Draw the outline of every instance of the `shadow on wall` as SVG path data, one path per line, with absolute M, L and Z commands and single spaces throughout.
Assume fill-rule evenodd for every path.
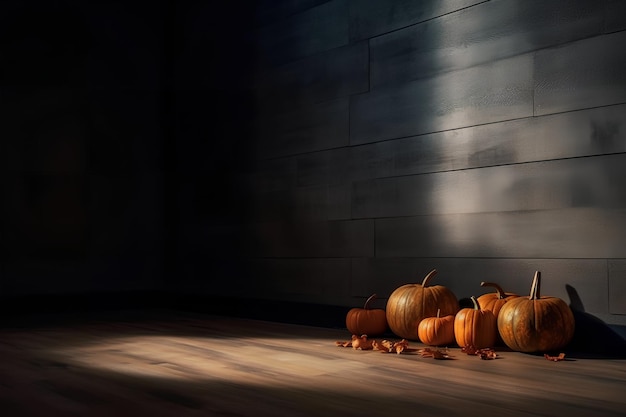
M 598 318 L 586 312 L 582 301 L 576 289 L 570 285 L 566 285 L 566 290 L 570 299 L 570 307 L 574 315 L 576 325 L 574 335 L 570 345 L 571 350 L 578 352 L 575 356 L 586 355 L 597 355 L 603 357 L 617 357 L 622 358 L 626 357 L 626 340 L 612 329 L 604 322 Z
M 72 8 L 35 2 L 32 8 L 18 6 L 12 7 L 3 5 L 5 18 L 1 20 L 0 41 L 3 48 L 3 64 L 0 70 L 5 84 L 22 87 L 30 87 L 36 90 L 42 86 L 75 84 L 76 79 L 82 79 L 85 58 L 88 53 L 92 39 L 78 11 Z
M 0 69 L 0 111 L 4 117 L 1 129 L 0 159 L 4 186 L 2 208 L 4 214 L 2 243 L 9 251 L 11 260 L 24 256 L 43 258 L 83 259 L 88 241 L 88 183 L 85 171 L 85 154 L 88 148 L 85 138 L 90 127 L 86 108 L 88 103 L 84 91 L 86 58 L 93 40 L 79 13 L 75 8 L 41 2 L 15 2 L 11 5 L 2 3 L 0 14 L 0 47 L 2 58 Z

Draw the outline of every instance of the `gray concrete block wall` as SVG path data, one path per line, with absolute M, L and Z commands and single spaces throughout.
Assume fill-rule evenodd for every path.
M 242 257 L 260 259 L 265 265 L 253 278 L 260 297 L 287 299 L 302 275 L 299 298 L 324 304 L 357 305 L 374 291 L 384 298 L 400 284 L 419 281 L 432 267 L 440 270 L 438 281 L 450 287 L 460 298 L 484 293 L 478 284 L 485 279 L 500 282 L 511 291 L 525 294 L 536 269 L 544 273 L 544 292 L 569 301 L 575 291 L 587 312 L 610 324 L 625 325 L 623 272 L 626 201 L 623 188 L 626 114 L 626 55 L 623 49 L 626 23 L 620 1 L 515 1 L 511 0 L 426 2 L 362 0 L 313 2 L 280 16 L 257 15 L 259 53 L 270 53 L 254 78 L 255 122 L 254 139 L 256 166 L 243 176 L 250 189 L 251 212 L 243 238 L 257 248 Z M 324 280 L 324 292 L 308 279 L 312 261 L 329 266 L 335 287 Z M 310 30 L 276 33 L 314 20 Z M 288 44 L 291 37 L 298 51 L 285 45 L 267 50 L 279 37 Z M 334 29 L 319 34 L 326 20 Z M 292 280 L 283 281 L 287 270 Z

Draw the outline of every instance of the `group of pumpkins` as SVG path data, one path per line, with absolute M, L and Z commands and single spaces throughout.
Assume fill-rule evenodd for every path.
M 418 340 L 425 344 L 433 346 L 448 346 L 455 343 L 460 347 L 470 346 L 480 349 L 504 344 L 513 350 L 526 353 L 553 351 L 563 348 L 570 342 L 574 334 L 574 316 L 569 306 L 560 298 L 540 295 L 541 272 L 535 272 L 529 296 L 525 297 L 503 291 L 498 284 L 482 282 L 481 286 L 495 287 L 495 292 L 471 298 L 474 307 L 461 308 L 458 300 L 451 290 L 441 285 L 429 286 L 430 279 L 438 272 L 434 269 L 426 276 L 421 284 L 406 284 L 394 290 L 388 299 L 385 310 L 368 308 L 370 303 L 377 295 L 372 295 L 366 302 L 363 308 L 353 308 L 346 314 L 346 327 L 352 334 L 373 336 L 383 334 L 389 329 L 397 336 L 411 340 Z

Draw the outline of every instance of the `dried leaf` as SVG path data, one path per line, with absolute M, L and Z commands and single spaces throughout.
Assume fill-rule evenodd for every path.
M 461 350 L 465 353 L 469 355 L 479 356 L 482 360 L 489 360 L 496 359 L 498 356 L 494 349 L 490 348 L 484 348 L 478 349 L 473 346 L 469 345 L 462 348 Z
M 442 360 L 443 359 L 451 359 L 447 349 L 444 350 L 428 348 L 427 346 L 427 348 L 419 349 L 418 352 L 419 355 L 424 358 L 429 358 Z
M 547 360 L 556 362 L 565 360 L 565 353 L 561 353 L 557 356 L 551 356 L 547 354 L 544 354 L 544 356 Z
M 440 351 L 435 351 L 433 354 L 433 359 L 439 359 L 437 360 L 445 359 L 449 359 L 449 355 L 444 353 Z
M 478 353 L 478 349 L 471 345 L 468 345 L 461 348 L 461 351 L 469 355 L 477 355 Z
M 394 347 L 396 345 L 401 345 L 405 347 L 407 347 L 409 346 L 409 342 L 405 339 L 402 339 L 401 341 L 394 343 Z
M 414 349 L 408 349 L 409 343 L 407 340 L 403 339 L 398 342 L 393 342 L 388 340 L 384 340 L 380 342 L 373 340 L 372 342 L 374 351 L 375 349 L 384 353 L 391 353 L 395 352 L 395 353 L 399 354 L 403 352 L 407 352 L 414 351 Z
M 399 354 L 403 352 L 408 349 L 409 344 L 407 340 L 405 339 L 403 339 L 399 342 L 397 342 L 393 344 L 393 351 L 394 349 L 396 353 Z
M 373 344 L 371 340 L 368 340 L 367 335 L 363 335 L 359 337 L 355 335 L 353 335 L 352 346 L 353 349 L 364 350 L 372 350 L 373 348 Z
M 384 352 L 388 352 L 388 348 L 382 345 L 383 344 L 374 339 L 372 342 L 373 350 L 381 351 Z
M 497 359 L 497 353 L 492 349 L 482 349 L 479 355 L 481 359 L 486 360 L 490 360 Z
M 354 335 L 352 335 L 350 341 L 336 341 L 335 344 L 336 346 L 341 347 L 352 347 L 354 341 L 358 339 L 358 336 Z
M 367 335 L 356 336 L 358 335 L 352 335 L 352 341 L 336 341 L 335 345 L 339 347 L 351 347 L 356 350 L 377 350 L 386 353 L 394 352 L 398 354 L 404 352 L 415 351 L 415 349 L 408 349 L 409 343 L 405 338 L 398 342 L 393 342 L 388 340 L 384 340 L 380 342 L 374 339 L 368 339 Z
M 427 348 L 418 349 L 418 354 L 423 357 L 432 357 L 432 355 L 433 349 L 427 347 Z
M 394 344 L 394 343 L 388 340 L 383 340 L 381 343 L 383 347 L 385 347 L 389 353 L 393 348 Z

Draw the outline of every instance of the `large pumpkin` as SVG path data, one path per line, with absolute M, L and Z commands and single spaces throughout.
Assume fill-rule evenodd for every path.
M 520 297 L 512 299 L 505 304 L 500 310 L 497 321 L 498 330 L 505 344 L 513 350 L 523 352 L 543 352 L 556 350 L 565 347 L 571 340 L 574 334 L 575 322 L 573 313 L 568 305 L 560 298 L 540 295 L 541 274 L 537 270 L 532 283 L 529 297 Z
M 482 309 L 477 300 L 476 297 L 472 296 L 473 308 L 462 308 L 456 315 L 454 322 L 454 333 L 457 344 L 461 347 L 471 346 L 475 348 L 480 349 L 494 346 L 497 332 L 496 325 L 496 319 L 491 311 Z
M 386 332 L 387 328 L 386 313 L 384 309 L 370 309 L 369 304 L 376 298 L 376 294 L 372 294 L 366 301 L 363 308 L 353 308 L 349 310 L 346 316 L 346 328 L 354 335 L 364 335 L 373 336 L 380 335 Z
M 459 310 L 459 304 L 455 295 L 447 288 L 440 285 L 428 286 L 430 280 L 438 271 L 433 269 L 424 279 L 421 284 L 406 284 L 394 290 L 387 301 L 386 314 L 388 325 L 392 332 L 401 338 L 413 340 L 419 340 L 418 331 L 418 325 L 424 318 L 436 316 L 438 308 L 442 316 L 455 315 Z
M 454 315 L 440 316 L 440 310 L 438 309 L 436 317 L 431 317 L 425 318 L 418 324 L 418 338 L 424 343 L 431 346 L 444 346 L 452 344 L 455 342 L 454 331 L 454 323 L 455 317 Z
M 496 344 L 501 344 L 502 340 L 497 329 L 497 318 L 503 305 L 515 297 L 520 297 L 516 294 L 505 292 L 498 284 L 490 282 L 481 282 L 481 287 L 493 287 L 496 291 L 491 293 L 483 294 L 476 299 L 482 309 L 491 311 L 496 319 L 494 322 L 494 326 L 496 330 Z

